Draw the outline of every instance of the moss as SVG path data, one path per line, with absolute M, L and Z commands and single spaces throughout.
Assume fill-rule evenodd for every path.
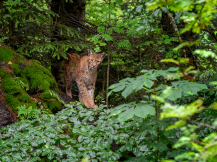
M 0 47 L 0 61 L 12 61 L 12 63 L 8 66 L 13 70 L 14 74 L 13 76 L 5 71 L 3 67 L 0 67 L 0 76 L 2 83 L 1 87 L 4 92 L 4 96 L 6 104 L 9 105 L 15 112 L 17 107 L 24 104 L 28 106 L 37 107 L 36 103 L 31 98 L 30 94 L 33 95 L 38 96 L 42 94 L 41 98 L 41 102 L 43 102 L 46 107 L 50 109 L 52 112 L 56 112 L 61 109 L 61 104 L 54 98 L 49 94 L 49 90 L 54 88 L 58 92 L 57 84 L 55 80 L 50 71 L 41 65 L 40 62 L 33 60 L 26 62 L 25 58 L 21 55 L 16 53 L 12 50 L 5 47 Z M 27 66 L 22 68 L 21 70 L 20 66 L 24 61 Z M 28 87 L 30 88 L 28 91 Z
M 6 94 L 5 96 L 4 94 L 5 103 L 12 108 L 13 111 L 16 111 L 16 108 L 19 106 L 21 106 L 21 104 L 19 100 L 17 99 L 19 98 L 15 98 L 13 94 Z
M 0 60 L 3 61 L 7 61 L 5 62 L 12 61 L 13 55 L 16 54 L 15 52 L 7 47 L 1 47 L 0 50 Z
M 55 113 L 61 110 L 61 103 L 57 101 L 50 101 L 52 102 L 48 102 L 48 106 L 50 110 L 54 113 Z
M 16 76 L 19 76 L 21 72 L 20 66 L 18 64 L 12 63 L 11 67 L 13 71 Z
M 6 93 L 4 97 L 5 99 L 6 104 L 10 106 L 13 110 L 16 110 L 17 106 L 19 106 L 25 104 L 29 106 L 37 107 L 35 106 L 37 105 L 33 102 L 32 101 L 29 95 L 23 91 L 23 89 L 18 85 L 17 84 L 15 80 L 13 79 L 12 75 L 8 74 L 4 71 L 3 66 L 0 70 L 2 85 L 1 87 L 5 93 Z
M 14 111 L 16 111 L 18 106 L 24 105 L 24 104 L 29 107 L 29 106 L 36 107 L 37 107 L 35 102 L 31 101 L 31 99 L 29 95 L 24 93 L 20 94 L 19 94 L 15 96 L 16 95 L 11 94 L 7 94 L 4 96 L 5 100 L 5 101 L 9 107 L 10 106 L 13 110 Z
M 25 62 L 25 58 L 23 56 L 19 54 L 15 54 L 13 58 L 13 61 L 17 64 L 19 65 Z
M 23 92 L 22 88 L 18 86 L 16 82 L 13 80 L 12 76 L 10 76 L 8 77 L 2 78 L 2 88 L 4 92 L 9 93 L 13 95 L 20 94 Z
M 11 74 L 6 73 L 3 67 L 0 67 L 0 77 L 5 78 L 12 76 L 11 75 Z
M 25 75 L 28 79 L 30 84 L 30 88 L 32 92 L 39 91 L 43 92 L 48 90 L 52 88 L 57 88 L 57 85 L 55 80 L 50 72 L 44 67 L 33 61 L 32 60 L 30 67 L 25 67 L 24 70 Z
M 20 80 L 26 84 L 28 84 L 28 81 L 25 75 L 21 73 L 20 78 Z

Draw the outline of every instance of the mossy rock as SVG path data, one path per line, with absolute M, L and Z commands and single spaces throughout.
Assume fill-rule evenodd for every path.
M 42 102 L 45 107 L 49 109 L 53 112 L 56 112 L 61 109 L 61 103 L 55 98 L 50 95 L 49 90 L 54 89 L 58 92 L 57 84 L 55 80 L 50 71 L 41 65 L 39 61 L 33 60 L 28 60 L 23 56 L 15 52 L 7 47 L 0 47 L 0 77 L 1 83 L 0 88 L 2 88 L 4 95 L 5 103 L 9 106 L 16 112 L 17 107 L 25 104 L 28 108 L 29 106 L 36 107 L 37 105 L 34 98 L 36 98 Z

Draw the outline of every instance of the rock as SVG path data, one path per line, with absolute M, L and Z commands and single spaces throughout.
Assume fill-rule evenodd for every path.
M 0 101 L 0 130 L 3 126 L 4 127 L 15 122 L 13 116 L 7 107 Z

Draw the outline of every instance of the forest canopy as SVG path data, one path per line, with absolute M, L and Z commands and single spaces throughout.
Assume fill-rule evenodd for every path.
M 103 161 L 132 161 L 150 162 L 163 161 L 167 162 L 184 161 L 214 162 L 217 157 L 217 132 L 217 111 L 216 94 L 217 76 L 216 72 L 217 46 L 217 0 L 212 0 L 73 0 L 0 0 L 0 88 L 5 94 L 4 99 L 8 106 L 16 105 L 13 110 L 18 116 L 17 122 L 0 129 L 0 162 L 17 161 L 88 161 L 92 162 Z M 59 94 L 64 93 L 65 82 L 62 64 L 69 54 L 76 53 L 80 56 L 87 55 L 88 48 L 97 53 L 106 53 L 106 57 L 98 70 L 94 99 L 100 109 L 88 109 L 78 102 L 65 103 Z M 72 91 L 75 101 L 78 97 L 78 88 L 75 84 Z M 20 98 L 21 94 L 26 97 L 13 105 L 15 98 Z M 17 87 L 5 86 L 9 81 Z M 40 84 L 35 79 L 41 77 Z M 45 106 L 38 99 L 45 101 Z M 10 101 L 6 98 L 10 94 Z M 8 80 L 2 79 L 9 76 Z M 39 77 L 34 77 L 35 73 Z

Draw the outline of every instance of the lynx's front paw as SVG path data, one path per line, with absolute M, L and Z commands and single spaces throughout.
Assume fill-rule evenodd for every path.
M 87 102 L 84 104 L 87 108 L 98 108 L 98 106 L 94 104 L 91 104 Z
M 96 105 L 90 105 L 92 106 L 87 106 L 87 108 L 98 108 L 98 106 Z
M 92 109 L 93 108 L 98 108 L 98 106 L 97 105 L 93 105 Z

